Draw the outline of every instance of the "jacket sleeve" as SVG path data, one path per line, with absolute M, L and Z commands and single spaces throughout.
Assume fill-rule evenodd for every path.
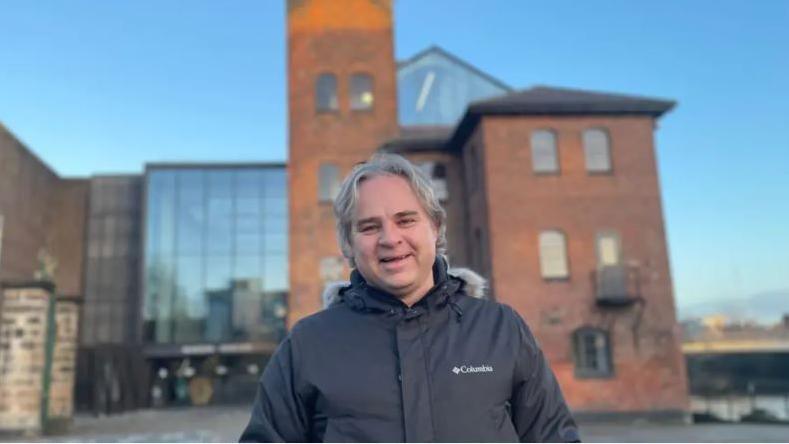
M 521 317 L 513 309 L 512 314 L 516 317 L 520 338 L 520 346 L 516 366 L 513 390 L 510 402 L 513 422 L 521 442 L 580 442 L 577 426 L 567 406 L 558 383 L 548 363 L 531 332 Z
M 239 442 L 304 442 L 309 441 L 308 437 L 309 429 L 307 408 L 297 392 L 297 383 L 295 375 L 298 371 L 294 366 L 292 338 L 288 336 L 280 345 L 269 362 L 259 382 L 250 420 L 247 426 L 240 437 Z

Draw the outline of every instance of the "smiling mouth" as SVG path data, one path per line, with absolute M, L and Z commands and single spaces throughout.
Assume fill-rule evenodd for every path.
M 385 263 L 395 263 L 403 260 L 411 256 L 411 253 L 409 253 L 404 255 L 398 256 L 389 257 L 380 259 L 380 262 Z

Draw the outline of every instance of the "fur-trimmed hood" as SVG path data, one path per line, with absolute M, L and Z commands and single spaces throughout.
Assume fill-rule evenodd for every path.
M 467 268 L 450 268 L 446 273 L 451 277 L 457 278 L 464 283 L 463 288 L 464 293 L 471 297 L 480 299 L 486 297 L 487 284 L 487 280 L 472 270 Z M 322 294 L 322 300 L 324 309 L 339 301 L 341 291 L 347 288 L 352 284 L 348 281 L 335 281 L 327 284 Z

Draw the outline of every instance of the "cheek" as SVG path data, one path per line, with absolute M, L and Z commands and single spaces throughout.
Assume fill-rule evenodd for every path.
M 371 240 L 371 238 L 363 236 L 357 236 L 353 241 L 353 249 L 354 255 L 357 259 L 361 259 L 363 260 L 375 255 L 375 242 Z
M 437 232 L 431 227 L 426 227 L 415 237 L 416 243 L 422 251 L 428 252 L 435 249 L 435 247 L 437 240 Z

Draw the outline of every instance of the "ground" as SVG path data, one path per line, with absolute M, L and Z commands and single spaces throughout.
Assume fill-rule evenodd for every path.
M 220 407 L 150 409 L 112 416 L 98 417 L 78 415 L 68 433 L 64 435 L 43 437 L 0 436 L 0 441 L 116 442 L 236 442 L 249 417 L 249 406 L 224 406 Z M 721 424 L 675 425 L 648 423 L 618 424 L 581 423 L 581 437 L 586 442 L 786 442 L 789 437 L 789 425 Z

